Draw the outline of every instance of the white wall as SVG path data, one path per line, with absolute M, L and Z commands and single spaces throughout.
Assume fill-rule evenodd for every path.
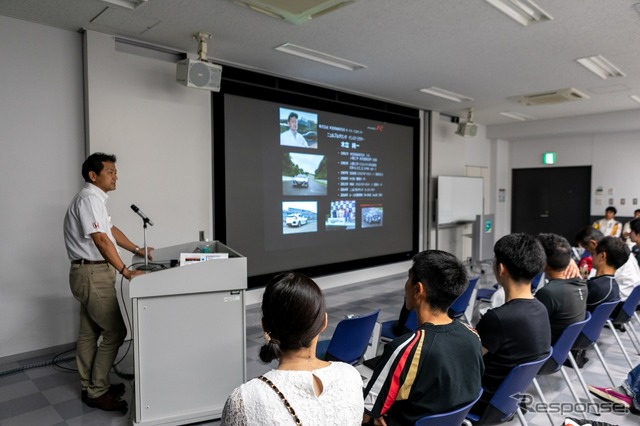
M 0 357 L 71 342 L 76 339 L 78 311 L 77 304 L 70 293 L 68 281 L 69 264 L 63 242 L 62 223 L 66 208 L 81 182 L 80 165 L 84 156 L 83 141 L 82 40 L 79 34 L 0 16 L 0 143 L 0 166 L 3 176 L 0 180 L 0 196 L 2 200 L 0 227 L 0 313 Z
M 591 199 L 590 215 L 599 216 L 603 214 L 611 198 L 618 211 L 618 216 L 632 216 L 635 209 L 640 208 L 639 204 L 633 205 L 631 200 L 636 199 L 640 202 L 640 187 L 637 182 L 638 159 L 640 159 L 640 132 L 629 132 L 617 133 L 548 137 L 538 139 L 530 139 L 512 142 L 511 163 L 513 168 L 592 166 Z M 553 166 L 545 166 L 541 164 L 542 153 L 552 151 L 557 153 L 557 163 Z M 602 195 L 597 195 L 595 190 L 599 187 L 603 189 Z M 625 201 L 623 205 L 621 199 Z

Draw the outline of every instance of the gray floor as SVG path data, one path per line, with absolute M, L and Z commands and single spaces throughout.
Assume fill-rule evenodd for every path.
M 0 364 L 0 426 L 25 425 L 131 425 L 132 410 L 124 414 L 105 412 L 87 407 L 81 402 L 77 374 L 57 366 L 27 367 L 50 362 L 52 355 Z M 330 324 L 321 339 L 330 338 L 336 324 L 348 314 L 362 314 L 380 308 L 379 320 L 383 321 L 396 318 L 402 302 L 405 276 L 398 276 L 393 278 L 333 289 L 325 292 L 329 314 Z M 609 412 L 612 406 L 596 399 L 603 414 L 599 418 L 585 412 L 586 404 L 572 404 L 573 399 L 561 375 L 557 374 L 540 377 L 539 381 L 548 401 L 565 410 L 553 415 L 554 424 L 559 426 L 565 416 L 582 419 L 587 418 L 624 426 L 640 425 L 640 416 L 622 412 Z M 259 305 L 253 305 L 247 308 L 247 378 L 253 378 L 273 367 L 257 361 L 257 353 L 262 341 Z M 622 381 L 629 368 L 609 330 L 604 330 L 600 340 L 600 346 L 616 381 Z M 612 386 L 593 350 L 588 355 L 591 361 L 581 370 L 587 383 L 602 386 Z M 547 425 L 551 423 L 544 412 L 530 412 L 524 416 L 530 425 Z M 120 371 L 131 371 L 132 357 L 126 342 L 121 351 Z M 622 337 L 634 365 L 640 362 L 640 356 L 634 353 L 627 336 L 623 332 Z M 568 368 L 568 373 L 582 401 L 587 402 L 573 371 Z M 480 287 L 490 287 L 493 283 L 492 277 L 483 275 L 479 283 Z M 124 398 L 131 404 L 133 382 L 124 382 L 128 384 Z M 537 394 L 533 388 L 528 390 L 536 402 L 540 402 Z M 64 367 L 74 368 L 73 361 L 60 363 Z M 123 381 L 113 373 L 113 382 Z M 511 425 L 519 424 L 517 419 L 507 423 Z M 218 424 L 217 420 L 203 424 Z M 477 311 L 473 318 L 477 318 Z

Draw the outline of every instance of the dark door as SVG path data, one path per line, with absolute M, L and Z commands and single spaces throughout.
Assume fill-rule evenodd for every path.
M 564 236 L 573 245 L 575 236 L 581 228 L 590 224 L 591 166 L 579 167 L 538 168 L 528 169 L 514 169 L 512 175 L 512 221 L 511 226 L 512 232 L 521 232 L 534 235 L 543 232 L 555 233 Z

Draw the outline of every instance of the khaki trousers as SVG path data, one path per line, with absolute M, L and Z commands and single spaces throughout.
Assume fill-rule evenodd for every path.
M 97 398 L 109 390 L 110 382 L 109 374 L 119 349 L 126 336 L 126 327 L 119 308 L 115 287 L 116 270 L 108 264 L 71 264 L 69 279 L 71 290 L 74 296 L 81 304 L 79 333 L 77 344 L 77 353 L 76 360 L 83 390 L 87 390 L 89 398 Z M 98 345 L 99 337 L 102 336 L 102 342 Z

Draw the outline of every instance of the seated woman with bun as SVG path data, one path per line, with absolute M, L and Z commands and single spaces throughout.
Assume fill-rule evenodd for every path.
M 274 277 L 266 286 L 262 301 L 262 324 L 266 343 L 260 349 L 260 358 L 265 364 L 278 359 L 277 368 L 236 388 L 229 397 L 223 410 L 221 424 L 230 426 L 243 425 L 315 425 L 319 426 L 334 425 L 360 425 L 364 408 L 361 376 L 353 366 L 339 362 L 327 362 L 316 358 L 316 347 L 320 333 L 327 327 L 327 314 L 322 292 L 315 282 L 303 274 L 287 272 Z

